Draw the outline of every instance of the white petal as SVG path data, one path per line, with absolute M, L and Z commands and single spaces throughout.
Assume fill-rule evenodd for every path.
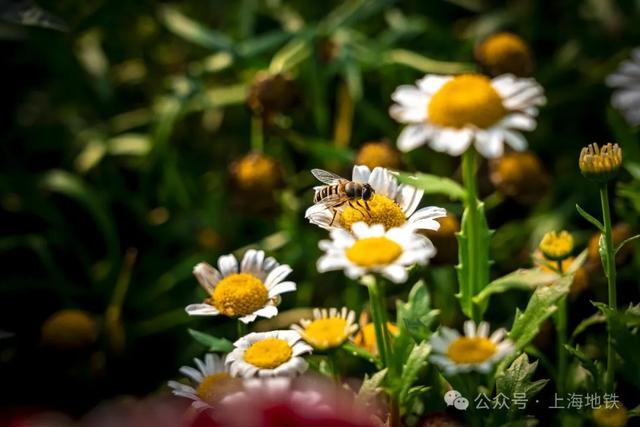
M 278 310 L 275 306 L 269 305 L 266 306 L 254 312 L 255 315 L 267 318 L 271 318 L 277 315 L 278 314 Z
M 410 185 L 403 184 L 399 186 L 397 194 L 395 200 L 401 208 L 407 218 L 413 214 L 420 202 L 424 193 L 423 189 L 418 189 Z
M 474 322 L 470 320 L 468 320 L 464 322 L 463 327 L 464 332 L 467 337 L 475 337 L 476 335 L 476 326 Z
M 433 136 L 433 132 L 432 128 L 424 124 L 407 125 L 401 132 L 399 136 L 398 135 L 397 145 L 400 151 L 404 152 L 408 152 L 424 144 Z
M 193 273 L 202 287 L 209 293 L 213 292 L 215 286 L 222 278 L 219 272 L 212 266 L 205 262 L 201 262 L 196 265 L 193 270 Z
M 511 131 L 505 130 L 503 133 L 506 143 L 510 146 L 517 151 L 524 151 L 527 147 L 527 142 L 523 135 L 516 131 Z
M 430 141 L 431 148 L 437 151 L 445 152 L 451 155 L 456 156 L 460 155 L 465 152 L 471 143 L 473 132 L 468 129 L 454 129 L 444 128 Z
M 416 82 L 417 86 L 423 91 L 428 94 L 431 95 L 435 94 L 447 81 L 451 79 L 451 76 L 430 75 L 426 75 L 421 79 Z
M 425 122 L 427 118 L 427 112 L 426 105 L 415 106 L 415 105 L 410 106 L 395 104 L 389 108 L 389 115 L 395 120 L 400 123 L 418 123 Z
M 531 131 L 536 128 L 536 122 L 533 118 L 528 115 L 519 113 L 515 113 L 507 116 L 501 121 L 500 125 L 506 127 L 515 129 Z
M 482 337 L 487 337 L 489 332 L 489 325 L 487 322 L 483 321 L 478 325 L 476 333 L 477 333 L 477 336 Z
M 500 130 L 496 129 L 488 132 L 489 139 L 485 141 L 476 141 L 475 146 L 478 152 L 483 156 L 490 159 L 500 157 L 504 152 L 504 133 Z
M 406 268 L 400 265 L 392 265 L 385 267 L 382 271 L 382 275 L 391 281 L 395 283 L 403 283 L 408 279 L 408 274 Z
M 440 223 L 434 219 L 446 217 L 446 210 L 443 208 L 435 206 L 430 206 L 422 208 L 409 217 L 408 224 L 412 229 L 428 229 L 436 231 L 440 228 Z
M 234 255 L 230 254 L 229 255 L 221 256 L 218 260 L 218 264 L 219 270 L 223 277 L 225 277 L 229 275 L 234 274 L 238 272 L 238 264 L 237 260 Z
M 220 314 L 218 310 L 214 307 L 208 304 L 191 304 L 186 307 L 185 310 L 189 315 L 196 316 L 215 316 Z
M 199 383 L 203 380 L 203 377 L 201 373 L 197 370 L 189 366 L 184 366 L 179 369 L 179 372 L 193 380 L 194 382 Z
M 422 110 L 426 110 L 429 96 L 427 95 L 417 87 L 410 85 L 401 85 L 392 93 L 391 98 L 394 101 L 404 106 L 419 107 L 424 109 Z
M 273 297 L 279 295 L 283 293 L 295 291 L 296 289 L 296 283 L 289 281 L 285 282 L 282 282 L 276 285 L 269 290 L 269 297 Z
M 368 182 L 378 194 L 384 195 L 388 197 L 393 200 L 395 199 L 397 191 L 397 181 L 395 177 L 386 169 L 381 167 L 376 167 L 372 172 Z
M 352 174 L 352 181 L 360 182 L 361 183 L 367 183 L 371 174 L 371 171 L 368 166 L 362 165 L 356 165 L 353 167 Z
M 640 88 L 635 88 L 633 89 L 619 90 L 614 93 L 612 97 L 612 105 L 618 108 L 623 110 L 632 108 L 637 107 L 640 103 Z
M 330 256 L 326 255 L 319 258 L 316 264 L 316 268 L 319 273 L 322 273 L 330 271 L 338 270 L 344 268 L 347 264 L 346 260 L 341 257 Z
M 292 271 L 291 267 L 285 264 L 284 264 L 277 267 L 270 272 L 266 279 L 265 284 L 268 289 L 270 289 L 274 286 L 279 283 L 287 277 Z

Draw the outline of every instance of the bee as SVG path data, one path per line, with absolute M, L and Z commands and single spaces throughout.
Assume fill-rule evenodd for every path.
M 312 169 L 311 172 L 315 177 L 325 185 L 318 186 L 314 187 L 315 192 L 314 199 L 314 204 L 321 204 L 333 212 L 333 216 L 329 225 L 332 225 L 338 212 L 338 208 L 346 204 L 355 209 L 358 210 L 354 204 L 365 211 L 370 217 L 368 201 L 374 196 L 375 191 L 370 184 L 357 182 L 348 180 L 330 172 L 320 169 Z M 360 203 L 362 199 L 364 206 Z

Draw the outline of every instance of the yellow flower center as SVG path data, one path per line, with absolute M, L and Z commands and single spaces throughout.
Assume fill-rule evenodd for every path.
M 569 256 L 573 248 L 573 237 L 566 231 L 561 231 L 559 234 L 554 231 L 545 234 L 539 245 L 539 248 L 545 257 L 552 260 L 561 260 Z
M 48 318 L 42 327 L 42 341 L 46 345 L 62 349 L 78 349 L 86 347 L 92 344 L 97 340 L 98 334 L 98 324 L 92 315 L 82 310 L 70 309 L 55 312 L 50 318 Z
M 442 86 L 432 97 L 428 107 L 428 117 L 431 122 L 442 127 L 461 128 L 470 125 L 485 129 L 493 125 L 505 116 L 506 110 L 503 105 L 501 97 L 493 87 L 490 80 L 484 76 L 473 74 L 456 76 Z
M 514 34 L 506 32 L 491 35 L 479 44 L 476 52 L 478 61 L 494 75 L 508 73 L 512 73 L 518 76 L 524 76 L 530 73 L 532 66 L 532 61 L 529 48 L 525 42 L 518 36 Z
M 601 406 L 593 411 L 593 417 L 595 424 L 599 427 L 622 427 L 626 425 L 628 420 L 628 410 L 622 405 L 618 403 L 618 407 L 605 408 L 605 406 Z
M 372 169 L 376 167 L 382 167 L 392 169 L 399 169 L 401 162 L 401 158 L 399 152 L 386 141 L 379 142 L 368 142 L 361 147 L 357 155 L 355 164 L 365 165 Z
M 483 337 L 460 337 L 449 345 L 447 352 L 448 357 L 453 361 L 458 364 L 477 363 L 481 363 L 487 360 L 497 352 L 497 345 L 487 338 Z
M 405 214 L 397 203 L 384 195 L 375 194 L 367 203 L 370 209 L 358 206 L 354 207 L 348 206 L 339 214 L 339 222 L 343 228 L 350 230 L 353 224 L 362 221 L 370 225 L 377 224 L 383 224 L 387 230 L 391 228 L 402 226 L 406 221 Z M 365 205 L 361 200 L 360 205 Z
M 273 369 L 290 360 L 292 354 L 292 350 L 287 341 L 275 338 L 267 338 L 251 345 L 244 353 L 244 361 L 261 369 Z
M 250 314 L 263 307 L 268 302 L 268 290 L 261 280 L 250 274 L 241 273 L 227 276 L 218 283 L 212 294 L 212 305 L 224 315 L 230 317 L 238 317 Z
M 239 387 L 239 382 L 237 379 L 233 378 L 226 372 L 219 372 L 206 376 L 198 386 L 196 391 L 198 396 L 204 401 L 210 404 L 214 404 L 222 397 L 233 391 Z
M 325 318 L 315 320 L 304 329 L 303 337 L 308 343 L 317 348 L 324 349 L 340 346 L 348 337 L 347 332 L 347 321 L 342 318 Z
M 346 251 L 346 257 L 355 264 L 362 267 L 371 267 L 388 265 L 397 259 L 402 253 L 402 247 L 396 242 L 385 237 L 371 237 L 358 240 L 349 248 Z
M 354 344 L 365 349 L 370 353 L 374 355 L 378 354 L 375 329 L 375 325 L 372 323 L 367 323 L 365 326 L 361 327 L 360 332 L 355 336 L 354 340 Z M 387 330 L 391 336 L 398 336 L 399 330 L 397 326 L 389 322 L 387 324 Z

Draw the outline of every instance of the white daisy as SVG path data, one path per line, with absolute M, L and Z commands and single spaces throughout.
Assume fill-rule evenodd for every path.
M 298 331 L 305 341 L 317 349 L 322 350 L 339 347 L 353 335 L 358 330 L 358 326 L 355 322 L 355 312 L 344 307 L 340 310 L 335 308 L 325 309 L 315 308 L 313 311 L 313 319 L 301 319 L 299 323 L 291 326 L 292 329 Z
M 171 388 L 174 395 L 184 397 L 192 400 L 192 407 L 198 410 L 205 410 L 220 402 L 225 396 L 237 393 L 241 386 L 241 381 L 231 376 L 225 364 L 224 359 L 214 354 L 206 354 L 204 360 L 194 359 L 196 367 L 184 366 L 179 371 L 193 382 L 194 386 L 174 381 L 169 381 L 168 386 Z
M 535 129 L 538 106 L 544 105 L 546 101 L 543 89 L 533 78 L 518 78 L 510 74 L 501 75 L 492 79 L 478 74 L 466 74 L 457 76 L 428 75 L 417 81 L 416 86 L 408 85 L 399 86 L 391 96 L 396 103 L 390 109 L 390 115 L 399 122 L 408 124 L 400 134 L 397 143 L 400 150 L 407 152 L 428 142 L 432 149 L 454 155 L 461 155 L 473 144 L 478 152 L 488 158 L 495 158 L 503 155 L 505 142 L 516 150 L 521 151 L 528 145 L 520 131 L 530 131 Z
M 615 72 L 606 77 L 606 82 L 608 86 L 619 89 L 613 92 L 611 101 L 613 106 L 622 112 L 626 119 L 631 125 L 636 126 L 640 125 L 640 48 L 635 48 L 631 54 L 631 58 L 623 62 Z
M 239 270 L 237 261 L 233 254 L 223 256 L 218 259 L 218 270 L 205 262 L 197 264 L 193 271 L 199 282 L 210 296 L 202 304 L 191 304 L 185 308 L 189 315 L 210 316 L 222 315 L 230 317 L 236 317 L 244 323 L 249 323 L 255 320 L 257 316 L 270 318 L 278 314 L 277 306 L 280 299 L 280 294 L 296 290 L 296 284 L 291 281 L 283 281 L 293 270 L 287 265 L 281 265 L 272 257 L 265 258 L 265 251 L 255 250 L 248 250 L 244 255 Z
M 446 216 L 446 209 L 434 206 L 426 207 L 416 210 L 422 198 L 424 191 L 405 184 L 399 184 L 396 177 L 387 169 L 380 167 L 375 167 L 372 172 L 366 165 L 355 165 L 352 172 L 352 182 L 369 183 L 375 192 L 374 196 L 367 202 L 369 209 L 351 207 L 345 204 L 334 220 L 333 212 L 322 204 L 316 204 L 307 209 L 305 216 L 310 222 L 328 230 L 341 228 L 350 229 L 353 224 L 361 221 L 371 224 L 383 224 L 388 229 L 406 224 L 415 230 L 423 229 L 438 230 L 440 224 L 434 219 Z
M 396 283 L 401 283 L 407 280 L 408 275 L 406 267 L 416 264 L 426 264 L 429 258 L 433 257 L 436 251 L 430 240 L 423 236 L 415 234 L 410 227 L 393 228 L 385 232 L 384 226 L 380 224 L 370 226 L 363 222 L 358 222 L 352 226 L 352 233 L 342 229 L 333 229 L 330 234 L 332 240 L 321 240 L 318 246 L 327 253 L 317 261 L 317 268 L 319 272 L 323 272 L 342 269 L 349 278 L 356 279 L 370 272 L 380 273 L 385 277 Z
M 464 323 L 465 336 L 461 336 L 457 331 L 446 327 L 441 327 L 439 333 L 432 335 L 430 342 L 432 353 L 429 359 L 449 375 L 474 371 L 485 373 L 489 372 L 495 363 L 514 351 L 514 344 L 508 339 L 504 339 L 506 332 L 505 328 L 498 329 L 489 336 L 490 328 L 488 322 L 481 322 L 477 328 L 473 321 L 469 320 Z
M 279 376 L 292 377 L 305 372 L 309 364 L 300 356 L 304 354 L 311 353 L 312 349 L 309 345 L 303 342 L 300 334 L 292 330 L 278 330 L 261 333 L 251 333 L 239 339 L 234 343 L 235 349 L 227 356 L 226 361 L 232 375 L 246 378 L 258 376 L 263 377 L 275 377 Z

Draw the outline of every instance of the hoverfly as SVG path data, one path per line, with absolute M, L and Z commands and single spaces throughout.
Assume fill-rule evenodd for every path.
M 348 180 L 330 172 L 320 169 L 312 169 L 311 172 L 315 177 L 325 185 L 318 186 L 314 187 L 315 192 L 314 199 L 314 204 L 321 204 L 333 211 L 333 216 L 329 225 L 332 225 L 338 212 L 338 208 L 346 203 L 353 208 L 357 209 L 354 204 L 366 210 L 365 212 L 370 215 L 368 202 L 373 196 L 375 191 L 370 184 L 357 182 Z M 364 203 L 364 207 L 360 202 L 360 198 Z

